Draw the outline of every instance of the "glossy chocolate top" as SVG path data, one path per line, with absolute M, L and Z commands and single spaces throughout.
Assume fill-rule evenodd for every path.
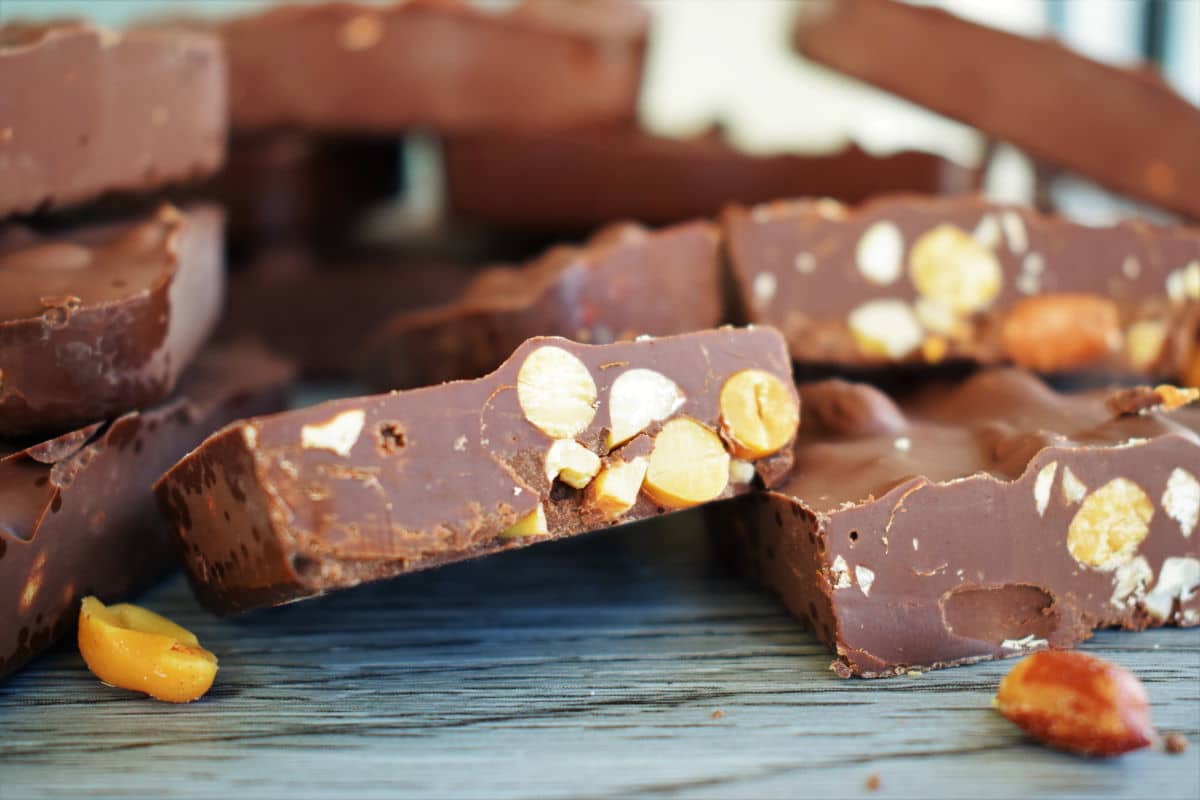
M 450 130 L 561 128 L 579 124 L 629 119 L 634 115 L 645 39 L 646 13 L 624 0 L 533 0 L 504 11 L 485 11 L 461 0 L 411 0 L 383 5 L 342 2 L 285 5 L 226 23 L 219 28 L 230 59 L 232 122 L 239 129 L 290 125 L 320 130 L 398 132 L 418 125 Z
M 828 514 L 882 497 L 899 485 L 918 478 L 943 484 L 979 474 L 1005 481 L 1021 479 L 1033 459 L 1045 448 L 1111 448 L 1174 434 L 1200 445 L 1200 404 L 1163 414 L 1146 407 L 1141 413 L 1115 414 L 1110 403 L 1115 393 L 1106 390 L 1077 394 L 1059 394 L 1028 373 L 1012 369 L 981 372 L 957 387 L 931 386 L 900 406 L 869 385 L 830 381 L 801 386 L 805 414 L 796 445 L 794 474 L 778 492 L 801 499 L 817 513 Z
M 0 157 L 0 217 L 73 204 L 110 191 L 142 191 L 213 173 L 223 162 L 226 132 L 226 71 L 220 41 L 204 33 L 158 30 L 111 31 L 79 22 L 58 22 L 41 25 L 11 23 L 0 27 Z
M 167 394 L 215 324 L 223 297 L 222 214 L 218 208 L 201 206 L 182 212 L 166 205 L 148 219 L 131 224 L 107 225 L 46 236 L 19 225 L 0 226 L 0 435 L 62 428 L 114 416 L 159 400 Z
M 935 8 L 922 8 L 891 0 L 809 0 L 802 4 L 795 40 L 800 51 L 808 57 L 976 127 L 1001 140 L 1011 141 L 1036 156 L 1078 172 L 1113 189 L 1200 220 L 1200 197 L 1193 188 L 1200 183 L 1200 160 L 1195 157 L 1195 142 L 1200 140 L 1200 111 L 1147 67 L 1121 68 L 1088 59 L 1051 40 L 1032 39 L 976 24 Z

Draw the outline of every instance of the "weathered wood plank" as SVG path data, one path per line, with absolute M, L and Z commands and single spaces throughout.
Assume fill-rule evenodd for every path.
M 989 707 L 991 693 L 1010 664 L 987 664 L 886 681 L 841 681 L 826 669 L 830 656 L 768 598 L 721 571 L 691 517 L 555 543 L 229 621 L 214 619 L 195 606 L 181 577 L 170 580 L 143 600 L 193 629 L 222 658 L 218 684 L 201 703 L 180 707 L 154 703 L 96 683 L 72 647 L 62 647 L 0 686 L 0 797 L 197 797 L 289 794 L 295 797 L 607 797 L 650 796 L 741 797 L 855 796 L 994 797 L 1034 796 L 1193 798 L 1200 796 L 1200 630 L 1100 634 L 1086 648 L 1135 669 L 1149 687 L 1160 726 L 1186 733 L 1195 743 L 1184 756 L 1138 753 L 1111 764 L 1087 762 L 1031 746 Z M 873 772 L 882 780 L 878 792 L 865 789 Z

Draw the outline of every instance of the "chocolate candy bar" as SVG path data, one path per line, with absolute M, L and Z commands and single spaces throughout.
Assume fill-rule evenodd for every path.
M 1104 373 L 1178 376 L 1200 353 L 1200 229 L 1154 227 L 1136 219 L 1103 229 L 1086 227 L 1017 207 L 993 204 L 974 198 L 931 198 L 912 196 L 883 199 L 850 209 L 828 200 L 784 202 L 728 211 L 723 221 L 739 295 L 747 321 L 775 325 L 785 333 L 794 359 L 803 363 L 871 367 L 900 363 L 925 365 L 959 361 L 989 364 L 1009 362 L 1045 373 L 1085 368 Z
M 401 308 L 425 307 L 448 301 L 458 294 L 470 279 L 465 268 L 457 264 L 422 261 L 383 252 L 348 253 L 328 260 L 303 249 L 290 248 L 268 251 L 231 277 L 228 303 L 219 335 L 232 338 L 251 336 L 296 363 L 307 378 L 353 378 L 364 347 L 376 329 Z
M 72 628 L 81 596 L 95 594 L 106 600 L 118 600 L 145 587 L 177 562 L 173 537 L 156 510 L 151 485 L 160 474 L 213 430 L 242 415 L 265 413 L 284 407 L 291 366 L 256 349 L 207 350 L 189 371 L 173 399 L 151 409 L 126 414 L 107 424 L 98 422 L 50 440 L 27 445 L 0 442 L 0 678 L 18 668 Z
M 628 126 L 610 126 L 560 133 L 491 133 L 447 137 L 443 147 L 450 214 L 484 224 L 543 230 L 585 231 L 618 219 L 635 219 L 647 224 L 665 224 L 714 215 L 730 202 L 756 203 L 799 194 L 831 197 L 855 203 L 875 194 L 899 191 L 958 194 L 978 187 L 978 173 L 932 155 L 911 151 L 880 158 L 852 146 L 834 154 L 757 157 L 737 151 L 716 132 L 686 140 L 653 137 Z
M 71 204 L 114 190 L 145 190 L 211 173 L 222 164 L 226 135 L 226 72 L 219 41 L 211 35 L 190 32 L 138 30 L 118 33 L 75 21 L 43 25 L 9 24 L 0 28 L 0 217 Z
M 401 188 L 400 144 L 393 139 L 318 136 L 290 130 L 237 135 L 231 138 L 226 167 L 201 192 L 218 199 L 226 210 L 229 239 L 254 243 L 300 238 L 310 240 L 335 238 L 362 217 L 368 210 L 391 199 Z
M 302 410 L 239 422 L 214 435 L 167 473 L 156 486 L 161 505 L 177 529 L 196 596 L 212 611 L 228 615 L 429 567 L 644 518 L 746 492 L 758 477 L 769 486 L 785 475 L 800 410 L 783 341 L 775 330 L 727 328 L 672 337 L 592 347 L 550 337 L 525 341 L 497 371 L 480 379 L 397 393 L 332 401 Z
M 1023 147 L 1036 157 L 1075 171 L 1106 187 L 1200 220 L 1200 196 L 1192 188 L 1200 184 L 1200 166 L 1195 143 L 1200 140 L 1200 110 L 1172 90 L 1162 78 L 1148 67 L 1118 68 L 1087 59 L 1050 40 L 1033 40 L 969 22 L 940 10 L 884 0 L 829 0 L 803 3 L 794 41 L 803 55 Z
M 695 222 L 653 232 L 633 224 L 619 224 L 603 230 L 581 247 L 556 247 L 522 268 L 494 267 L 479 273 L 455 303 L 437 308 L 398 314 L 374 337 L 366 355 L 368 382 L 379 388 L 404 388 L 482 375 L 496 367 L 527 337 L 552 334 L 601 345 L 641 335 L 664 335 L 711 327 L 723 321 L 717 227 L 705 222 Z
M 62 429 L 107 418 L 157 402 L 165 397 L 217 322 L 223 295 L 222 216 L 216 207 L 197 207 L 182 213 L 168 205 L 143 222 L 85 228 L 65 234 L 44 237 L 20 225 L 0 226 L 0 436 Z
M 869 385 L 831 381 L 802 386 L 805 420 L 796 442 L 794 477 L 779 489 L 713 510 L 712 526 L 745 570 L 775 592 L 838 656 L 832 667 L 840 674 L 874 677 L 1020 655 L 1036 649 L 1070 647 L 1098 628 L 1114 626 L 1135 630 L 1168 624 L 1192 627 L 1200 622 L 1200 408 L 1166 409 L 1198 396 L 1163 387 L 1151 403 L 1125 396 L 1057 394 L 1026 372 L 997 370 L 978 374 L 954 390 L 937 386 L 900 407 Z
M 505 12 L 488 12 L 461 0 L 410 0 L 382 6 L 346 2 L 283 6 L 255 16 L 232 20 L 219 28 L 230 62 L 232 122 L 237 130 L 292 126 L 323 131 L 395 133 L 418 125 L 456 131 L 487 129 L 544 129 L 629 119 L 634 115 L 645 45 L 646 13 L 622 0 L 529 0 Z

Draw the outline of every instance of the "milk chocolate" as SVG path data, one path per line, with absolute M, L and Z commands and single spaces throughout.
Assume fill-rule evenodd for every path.
M 419 126 L 451 131 L 491 129 L 541 130 L 631 119 L 634 115 L 644 53 L 647 21 L 645 11 L 623 0 L 528 0 L 505 12 L 482 10 L 463 0 L 411 0 L 381 6 L 347 2 L 287 5 L 225 23 L 220 29 L 230 63 L 232 124 L 238 131 L 288 125 L 318 131 L 394 133 Z
M 190 369 L 173 398 L 151 409 L 126 414 L 108 423 L 98 422 L 47 441 L 20 444 L 0 441 L 0 678 L 15 670 L 72 629 L 81 597 L 92 593 L 107 601 L 123 599 L 147 586 L 177 563 L 173 537 L 156 509 L 151 485 L 158 476 L 212 431 L 237 417 L 279 410 L 285 403 L 291 367 L 261 350 L 207 350 Z
M 215 325 L 223 298 L 222 216 L 218 208 L 201 206 L 182 212 L 166 205 L 148 219 L 136 223 L 91 227 L 46 237 L 16 223 L 0 227 L 0 437 L 37 431 L 56 431 L 109 418 L 164 399 Z
M 401 144 L 396 139 L 322 136 L 291 130 L 234 135 L 231 139 L 226 167 L 202 190 L 226 207 L 228 237 L 240 243 L 260 244 L 265 242 L 336 240 L 370 210 L 392 199 L 402 189 Z
M 553 335 L 601 345 L 642 335 L 667 335 L 716 326 L 723 318 L 717 227 L 706 222 L 692 222 L 653 232 L 629 222 L 608 227 L 581 247 L 559 246 L 520 268 L 496 266 L 479 273 L 455 302 L 437 308 L 398 314 L 375 336 L 367 350 L 365 375 L 370 384 L 381 389 L 405 388 L 462 378 L 475 378 L 497 367 L 522 341 L 532 336 Z
M 930 154 L 909 151 L 877 158 L 854 146 L 826 155 L 753 156 L 736 150 L 717 132 L 689 139 L 668 139 L 642 133 L 632 126 L 604 126 L 558 133 L 491 133 L 448 137 L 443 144 L 449 212 L 454 216 L 485 224 L 539 230 L 579 231 L 593 229 L 616 219 L 635 219 L 646 224 L 666 224 L 715 215 L 728 203 L 756 203 L 795 195 L 824 196 L 855 203 L 878 193 L 905 191 L 936 194 L 965 192 L 979 187 L 979 173 Z
M 400 309 L 427 307 L 452 300 L 470 280 L 468 270 L 460 264 L 419 259 L 383 251 L 349 252 L 327 258 L 305 248 L 290 247 L 268 250 L 230 277 L 229 299 L 218 335 L 230 338 L 252 337 L 296 363 L 304 376 L 312 379 L 355 378 L 366 345 L 375 331 Z
M 204 33 L 154 30 L 109 31 L 77 21 L 38 25 L 12 23 L 0 27 L 0 193 L 0 217 L 72 204 L 112 191 L 140 191 L 209 174 L 222 165 L 227 123 L 225 64 L 218 39 Z
M 896 196 L 849 208 L 828 200 L 781 202 L 726 212 L 724 231 L 746 321 L 776 325 L 786 334 L 793 358 L 800 363 L 860 367 L 943 364 L 957 361 L 985 364 L 1013 363 L 1047 373 L 1084 369 L 1105 374 L 1177 376 L 1200 354 L 1200 229 L 1159 227 L 1135 219 L 1105 228 L 1090 228 L 1016 206 L 993 204 L 973 197 L 951 198 Z
M 970 22 L 940 10 L 887 0 L 821 0 L 802 4 L 795 35 L 796 47 L 808 57 L 1022 147 L 1036 157 L 1077 172 L 1108 188 L 1200 220 L 1200 196 L 1192 188 L 1200 184 L 1200 161 L 1195 154 L 1200 135 L 1200 110 L 1178 94 L 1150 67 L 1119 68 L 1088 59 L 1051 40 L 1027 38 Z
M 193 588 L 201 602 L 217 613 L 228 614 L 299 599 L 369 581 L 662 514 L 668 510 L 744 493 L 757 483 L 774 484 L 788 471 L 798 406 L 784 343 L 776 330 L 727 328 L 672 337 L 592 347 L 550 337 L 525 341 L 497 371 L 481 379 L 383 395 L 338 400 L 305 409 L 236 423 L 211 437 L 167 473 L 156 486 L 162 508 L 176 526 Z M 772 431 L 748 452 L 751 436 L 739 415 L 738 399 L 773 411 L 758 413 L 759 434 Z M 574 464 L 559 475 L 553 464 Z
M 762 581 L 837 654 L 832 667 L 838 674 L 876 677 L 1021 655 L 1037 649 L 1071 647 L 1104 626 L 1135 630 L 1164 625 L 1193 626 L 1200 622 L 1200 408 L 1113 415 L 1103 393 L 1057 394 L 1027 372 L 1003 369 L 979 373 L 955 389 L 936 387 L 899 406 L 869 385 L 832 381 L 802 386 L 804 421 L 797 437 L 793 478 L 778 490 L 713 508 L 712 526 L 744 571 Z

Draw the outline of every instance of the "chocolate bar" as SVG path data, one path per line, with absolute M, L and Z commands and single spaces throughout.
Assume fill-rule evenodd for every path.
M 365 376 L 370 384 L 381 389 L 405 388 L 482 375 L 498 366 L 522 341 L 532 336 L 555 335 L 599 345 L 643 335 L 667 335 L 716 326 L 723 318 L 717 226 L 699 221 L 652 232 L 633 224 L 617 224 L 598 233 L 582 247 L 557 246 L 522 268 L 493 267 L 478 274 L 455 303 L 433 309 L 400 313 L 383 327 L 367 348 Z
M 321 136 L 290 130 L 235 135 L 231 138 L 226 166 L 219 175 L 201 189 L 201 193 L 216 199 L 226 208 L 228 237 L 239 242 L 260 243 L 270 241 L 332 239 L 351 227 L 369 210 L 388 201 L 401 190 L 400 144 L 393 139 Z
M 133 224 L 103 225 L 46 237 L 20 225 L 0 226 L 0 436 L 64 429 L 105 419 L 164 399 L 213 328 L 220 312 L 224 288 L 221 211 L 213 207 L 198 207 L 182 212 L 166 205 L 148 219 Z
M 1025 371 L 999 369 L 980 373 L 956 388 L 933 387 L 900 406 L 871 386 L 834 380 L 802 386 L 804 421 L 796 440 L 794 476 L 778 490 L 713 508 L 711 525 L 741 568 L 767 586 L 838 655 L 832 669 L 845 676 L 877 677 L 1019 655 L 1044 647 L 1070 647 L 1103 627 L 1193 626 L 1200 623 L 1200 407 L 1168 410 L 1200 395 L 1166 387 L 1106 397 L 1106 393 L 1057 394 Z
M 1150 67 L 1119 68 L 1081 57 L 1055 41 L 1031 39 L 975 24 L 940 10 L 884 0 L 825 0 L 803 3 L 794 37 L 797 48 L 810 58 L 1020 146 L 1038 158 L 1075 171 L 1111 189 L 1200 220 L 1200 196 L 1192 188 L 1200 184 L 1200 161 L 1195 154 L 1200 135 L 1200 110 L 1181 97 Z
M 289 365 L 256 349 L 206 350 L 188 372 L 173 399 L 143 412 L 130 412 L 106 424 L 98 422 L 49 440 L 30 444 L 0 443 L 0 678 L 15 670 L 72 629 L 81 596 L 94 594 L 105 600 L 119 600 L 149 585 L 177 563 L 174 540 L 156 508 L 151 486 L 161 473 L 215 429 L 238 417 L 282 409 L 292 372 Z
M 0 165 L 0 217 L 72 204 L 111 191 L 140 191 L 209 174 L 222 165 L 226 133 L 226 74 L 219 39 L 195 32 L 138 30 L 118 33 L 79 22 L 60 22 L 45 25 L 11 24 L 0 26 Z
M 1106 228 L 1085 227 L 1019 207 L 988 203 L 979 199 L 897 196 L 851 208 L 826 200 L 780 202 L 726 212 L 723 225 L 745 321 L 775 325 L 785 333 L 794 360 L 808 364 L 873 367 L 895 364 L 1010 363 L 1046 373 L 1087 368 L 1098 373 L 1179 376 L 1200 352 L 1200 229 L 1156 227 L 1135 219 Z
M 228 614 L 299 599 L 365 582 L 644 518 L 746 492 L 759 481 L 771 486 L 786 474 L 800 409 L 784 344 L 776 330 L 729 328 L 593 347 L 550 337 L 525 341 L 498 370 L 481 379 L 383 395 L 338 400 L 297 411 L 241 421 L 212 436 L 167 473 L 156 486 L 162 509 L 176 526 L 195 594 L 214 613 Z
M 361 354 L 369 339 L 398 309 L 426 307 L 449 301 L 470 281 L 466 268 L 459 265 L 414 259 L 381 251 L 352 252 L 326 258 L 303 248 L 290 247 L 271 250 L 259 256 L 230 278 L 229 299 L 218 335 L 227 338 L 253 337 L 297 364 L 304 376 L 311 379 L 352 378 L 360 366 Z
M 978 188 L 979 173 L 932 155 L 911 151 L 878 158 L 852 145 L 829 155 L 780 155 L 762 158 L 737 151 L 717 131 L 689 139 L 668 139 L 641 133 L 631 126 L 604 126 L 562 133 L 490 133 L 447 137 L 443 145 L 449 212 L 454 216 L 485 224 L 520 228 L 574 231 L 592 229 L 622 218 L 657 225 L 716 215 L 727 203 L 757 203 L 798 194 L 829 197 L 856 203 L 878 193 L 905 191 L 948 195 Z
M 231 20 L 219 27 L 229 60 L 232 124 L 238 131 L 290 125 L 320 131 L 395 133 L 418 126 L 455 131 L 490 129 L 538 130 L 631 119 L 634 115 L 645 46 L 646 14 L 624 0 L 528 0 L 505 12 L 486 11 L 461 0 L 410 0 L 381 6 L 347 2 L 282 6 L 254 16 Z

